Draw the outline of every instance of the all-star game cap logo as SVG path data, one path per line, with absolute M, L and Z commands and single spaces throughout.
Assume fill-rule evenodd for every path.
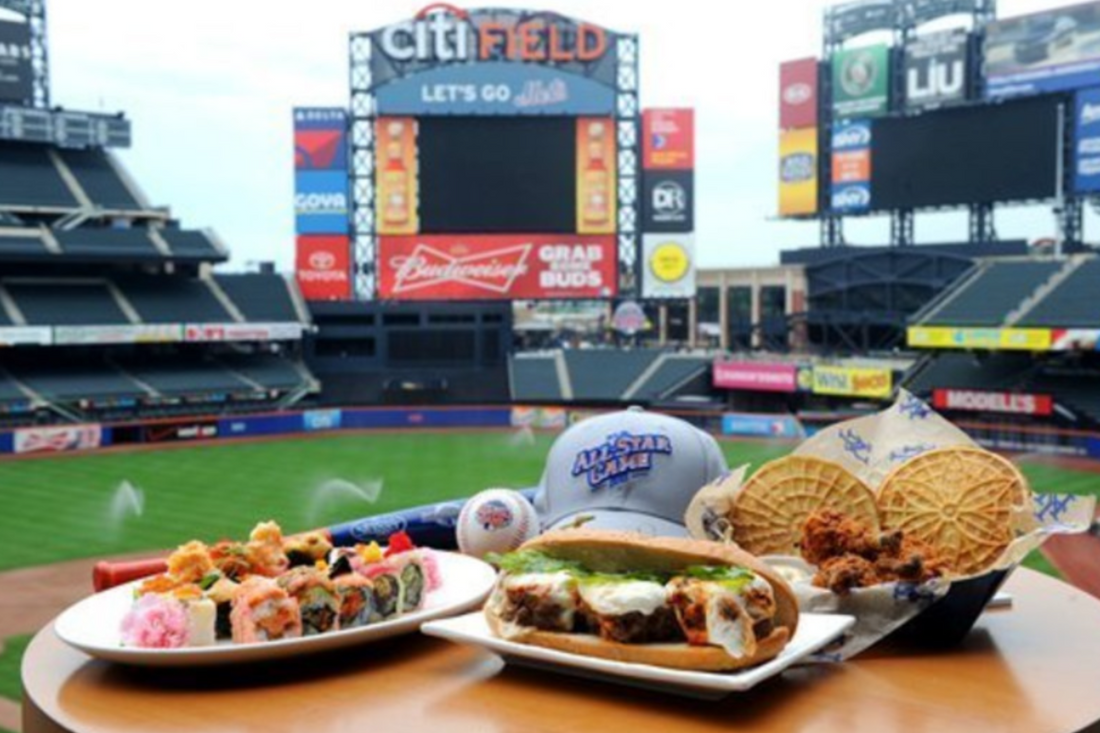
M 638 475 L 645 474 L 652 470 L 656 455 L 672 455 L 673 449 L 670 438 L 665 435 L 649 433 L 637 434 L 626 431 L 609 434 L 602 444 L 580 450 L 574 458 L 571 474 L 575 477 L 584 475 L 590 489 L 594 491 L 602 487 L 619 485 Z

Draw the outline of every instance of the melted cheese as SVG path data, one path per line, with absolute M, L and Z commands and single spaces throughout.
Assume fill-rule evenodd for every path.
M 743 606 L 741 597 L 714 584 L 710 589 L 710 593 L 706 605 L 706 615 L 708 642 L 712 645 L 722 647 L 731 657 L 738 658 L 749 656 L 755 652 L 755 639 L 752 629 L 752 622 Z
M 624 581 L 626 582 L 582 583 L 579 587 L 580 596 L 593 611 L 600 615 L 617 616 L 633 612 L 638 612 L 644 615 L 650 615 L 657 609 L 665 605 L 667 598 L 665 587 L 658 583 L 647 581 Z
M 509 576 L 504 580 L 503 585 L 507 590 L 525 589 L 529 592 L 544 592 L 550 600 L 566 608 L 571 609 L 575 607 L 574 592 L 576 585 L 576 580 L 568 572 L 558 572 L 554 573 L 529 573 Z

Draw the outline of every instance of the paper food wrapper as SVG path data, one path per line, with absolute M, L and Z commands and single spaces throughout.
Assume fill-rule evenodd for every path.
M 901 389 L 898 400 L 885 411 L 835 424 L 805 441 L 792 453 L 824 459 L 841 464 L 875 490 L 891 470 L 910 458 L 930 450 L 953 446 L 978 446 L 972 439 L 914 396 Z M 843 660 L 861 652 L 903 625 L 947 593 L 951 583 L 940 578 L 919 586 L 907 583 L 892 583 L 854 590 L 845 597 L 811 585 L 812 568 L 798 558 L 773 558 L 774 562 L 793 576 L 803 576 L 792 583 L 802 611 L 855 615 L 858 623 L 838 642 L 816 657 L 820 660 Z M 1036 494 L 1033 507 L 1023 508 L 1013 520 L 1018 537 L 987 572 L 1012 568 L 1053 534 L 1086 532 L 1095 514 L 1096 498 L 1074 495 Z M 728 517 L 748 470 L 744 465 L 698 491 L 685 513 L 685 524 L 693 538 L 729 542 L 735 540 Z

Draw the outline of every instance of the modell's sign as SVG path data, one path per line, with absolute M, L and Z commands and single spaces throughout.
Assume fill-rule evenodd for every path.
M 548 13 L 500 9 L 463 10 L 446 4 L 435 4 L 423 10 L 413 18 L 370 33 L 352 35 L 353 46 L 365 40 L 371 44 L 371 85 L 380 114 L 419 116 L 437 114 L 606 114 L 614 111 L 617 84 L 617 35 L 597 26 Z
M 379 298 L 398 300 L 483 300 L 603 298 L 617 294 L 615 235 L 442 235 L 438 236 L 383 236 L 379 238 L 378 258 Z
M 955 389 L 935 389 L 933 393 L 934 408 L 951 410 L 1045 416 L 1052 414 L 1053 400 L 1051 395 Z

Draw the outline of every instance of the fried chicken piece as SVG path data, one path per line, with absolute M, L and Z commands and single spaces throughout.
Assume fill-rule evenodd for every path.
M 830 558 L 851 554 L 870 560 L 875 560 L 881 550 L 880 539 L 865 524 L 838 511 L 825 509 L 811 514 L 803 525 L 800 546 L 802 556 L 809 564 L 820 565 Z
M 826 588 L 837 594 L 847 594 L 851 589 L 895 581 L 922 583 L 944 574 L 948 568 L 947 563 L 928 545 L 897 530 L 876 534 L 861 522 L 834 510 L 823 510 L 810 515 L 804 524 L 801 545 L 802 557 L 819 568 L 812 581 L 815 586 Z
M 813 585 L 825 588 L 839 595 L 846 595 L 854 588 L 865 587 L 881 583 L 873 563 L 862 557 L 852 553 L 828 559 L 821 564 L 812 581 Z
M 883 579 L 879 582 L 887 582 L 895 580 L 914 583 L 922 583 L 942 575 L 947 568 L 946 562 L 936 554 L 934 550 L 925 543 L 915 538 L 903 537 L 898 544 L 897 550 L 891 553 L 883 553 L 875 562 L 876 573 Z

